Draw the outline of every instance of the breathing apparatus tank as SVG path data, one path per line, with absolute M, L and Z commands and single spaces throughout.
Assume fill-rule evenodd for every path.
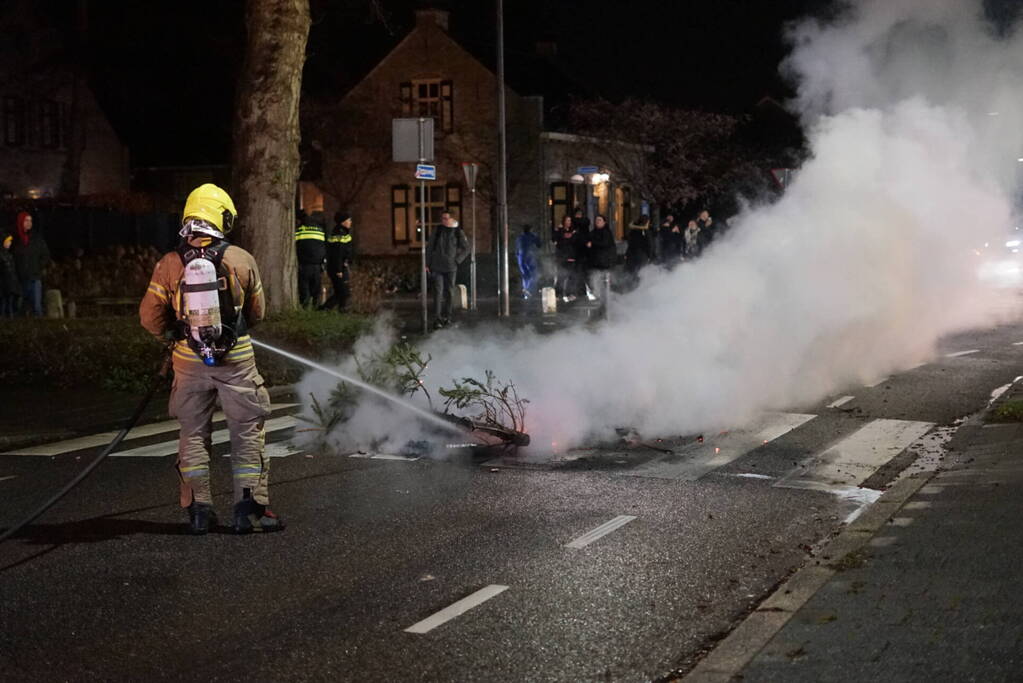
M 184 318 L 188 326 L 189 345 L 196 349 L 205 365 L 213 367 L 217 362 L 216 346 L 222 335 L 222 327 L 218 278 L 216 267 L 211 261 L 198 257 L 192 260 L 185 266 L 183 291 L 184 297 Z

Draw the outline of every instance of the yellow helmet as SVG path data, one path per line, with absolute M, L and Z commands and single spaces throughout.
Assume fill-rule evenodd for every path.
M 188 219 L 197 219 L 212 225 L 216 230 L 225 234 L 231 230 L 237 217 L 237 211 L 231 197 L 221 188 L 209 182 L 194 189 L 189 195 L 186 200 L 182 216 L 183 223 Z

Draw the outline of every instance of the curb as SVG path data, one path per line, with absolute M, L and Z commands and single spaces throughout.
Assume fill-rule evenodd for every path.
M 898 481 L 837 536 L 823 548 L 821 558 L 825 563 L 804 566 L 783 583 L 687 674 L 679 680 L 689 683 L 719 683 L 733 680 L 813 595 L 841 570 L 844 564 L 857 561 L 855 555 L 895 514 L 905 503 L 934 477 L 937 470 L 909 475 Z

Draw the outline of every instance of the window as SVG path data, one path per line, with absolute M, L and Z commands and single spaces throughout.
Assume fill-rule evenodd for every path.
M 45 148 L 54 149 L 60 147 L 61 140 L 60 129 L 60 109 L 57 103 L 53 101 L 46 100 L 39 102 L 39 145 Z
M 395 244 L 405 244 L 409 242 L 409 222 L 410 188 L 406 185 L 392 187 L 392 230 L 393 240 Z
M 417 117 L 431 117 L 435 119 L 435 132 L 452 132 L 454 127 L 453 102 L 453 83 L 449 80 L 420 80 L 405 82 L 400 85 L 400 95 L 403 115 Z
M 418 184 L 413 186 L 401 185 L 392 187 L 392 226 L 394 243 L 418 247 L 422 245 L 422 230 L 418 224 L 420 219 L 420 189 Z M 456 184 L 432 183 L 426 185 L 426 200 L 425 204 L 427 236 L 432 229 L 440 224 L 441 214 L 445 211 L 450 212 L 456 219 L 460 219 L 461 205 L 461 186 Z
M 25 110 L 24 103 L 20 98 L 12 97 L 4 97 L 3 102 L 3 115 L 4 141 L 7 146 L 19 146 L 24 144 L 25 140 Z
M 571 201 L 569 191 L 570 187 L 568 183 L 559 182 L 550 184 L 550 195 L 549 199 L 550 213 L 550 219 L 552 234 L 554 229 L 560 227 L 562 220 L 565 215 L 571 215 Z

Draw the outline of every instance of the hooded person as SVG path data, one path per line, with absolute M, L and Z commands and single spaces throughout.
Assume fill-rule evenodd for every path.
M 251 254 L 226 240 L 238 216 L 229 194 L 213 184 L 203 184 L 189 194 L 182 215 L 181 242 L 177 249 L 164 255 L 156 265 L 139 310 L 142 326 L 159 340 L 175 339 L 172 356 L 174 376 L 168 411 L 180 422 L 178 460 L 180 505 L 188 510 L 190 532 L 199 536 L 208 532 L 214 515 L 209 476 L 212 418 L 218 398 L 230 433 L 233 486 L 233 530 L 238 534 L 283 530 L 283 522 L 269 509 L 269 459 L 264 450 L 265 422 L 271 413 L 269 394 L 258 371 L 248 330 L 264 319 L 265 301 L 258 268 Z
M 13 242 L 12 253 L 24 303 L 34 316 L 43 316 L 43 304 L 42 293 L 43 289 L 42 276 L 44 270 L 51 260 L 50 251 L 44 239 L 33 230 L 33 217 L 27 212 L 22 211 L 16 216 L 16 236 Z
M 433 281 L 434 297 L 434 327 L 439 328 L 450 324 L 454 298 L 457 267 L 469 253 L 468 241 L 457 220 L 447 210 L 441 214 L 441 224 L 430 234 L 426 247 L 426 268 Z
M 318 304 L 322 287 L 321 281 L 326 254 L 326 217 L 323 211 L 312 211 L 296 230 L 294 238 L 298 265 L 298 294 L 300 304 L 304 306 L 314 306 Z
M 332 295 L 321 307 L 326 310 L 336 307 L 339 311 L 344 310 L 350 297 L 351 289 L 351 276 L 350 265 L 354 258 L 354 248 L 351 230 L 352 226 L 352 215 L 346 211 L 337 211 L 334 216 L 335 222 L 334 226 L 326 241 L 326 261 L 327 273 L 332 285 Z
M 11 250 L 13 246 L 14 239 L 12 235 L 0 235 L 0 272 L 0 318 L 12 318 L 16 314 L 18 301 L 21 290 L 14 260 Z

